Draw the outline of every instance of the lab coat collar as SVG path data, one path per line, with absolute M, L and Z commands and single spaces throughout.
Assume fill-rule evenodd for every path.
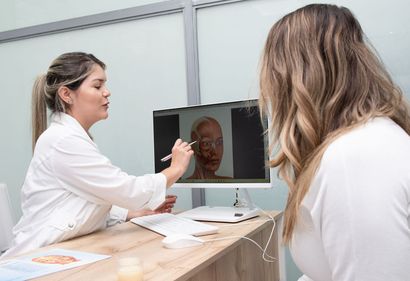
M 66 126 L 81 134 L 92 142 L 93 142 L 89 135 L 81 125 L 75 118 L 68 114 L 61 112 L 57 112 L 53 114 L 52 118 L 52 122 L 58 123 L 64 126 Z

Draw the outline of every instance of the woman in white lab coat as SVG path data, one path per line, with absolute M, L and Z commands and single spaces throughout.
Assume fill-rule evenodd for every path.
M 187 143 L 177 139 L 172 150 L 172 160 L 170 166 L 160 173 L 146 175 L 138 177 L 127 174 L 113 164 L 100 152 L 90 136 L 89 130 L 93 124 L 108 117 L 109 99 L 110 93 L 106 86 L 105 64 L 90 54 L 77 52 L 63 54 L 53 61 L 46 74 L 37 79 L 33 88 L 32 106 L 33 142 L 34 153 L 22 189 L 22 217 L 13 230 L 15 236 L 13 244 L 4 256 L 17 255 L 47 245 L 90 233 L 104 228 L 115 220 L 122 220 L 154 210 L 161 211 L 169 211 L 175 201 L 175 197 L 166 198 L 166 188 L 172 185 L 186 170 L 193 152 Z M 52 118 L 50 126 L 46 129 L 47 123 L 46 108 L 50 109 Z

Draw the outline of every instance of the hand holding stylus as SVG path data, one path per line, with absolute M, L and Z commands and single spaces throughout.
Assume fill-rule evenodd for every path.
M 172 153 L 166 156 L 161 159 L 161 162 L 165 162 L 172 158 Z M 194 141 L 190 143 L 187 145 L 190 146 L 196 143 L 198 141 Z
M 183 142 L 180 138 L 175 143 L 172 149 L 172 154 L 166 157 L 172 158 L 170 166 L 161 172 L 166 176 L 167 180 L 167 187 L 169 187 L 174 183 L 184 174 L 188 167 L 189 163 L 191 157 L 194 153 L 190 145 L 194 143 L 188 144 L 187 142 Z

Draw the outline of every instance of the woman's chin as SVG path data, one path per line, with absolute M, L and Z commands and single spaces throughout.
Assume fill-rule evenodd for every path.
M 214 165 L 206 167 L 206 170 L 211 172 L 214 173 L 219 169 L 219 163 L 218 165 Z
M 103 113 L 101 120 L 104 120 L 108 118 L 109 116 L 108 111 L 106 111 L 104 115 Z

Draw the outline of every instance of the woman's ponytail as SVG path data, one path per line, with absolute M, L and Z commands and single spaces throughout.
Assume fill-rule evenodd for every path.
M 35 145 L 40 135 L 44 132 L 47 127 L 46 101 L 45 97 L 46 93 L 46 75 L 44 74 L 37 78 L 33 86 L 32 95 L 32 148 L 34 152 Z

